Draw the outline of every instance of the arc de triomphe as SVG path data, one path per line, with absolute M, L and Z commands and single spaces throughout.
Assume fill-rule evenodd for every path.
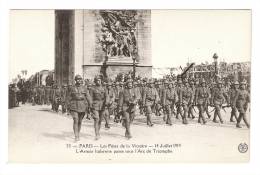
M 136 76 L 140 75 L 142 77 L 151 77 L 152 73 L 151 46 L 151 10 L 55 10 L 55 81 L 59 84 L 68 84 L 74 82 L 73 77 L 77 74 L 82 75 L 84 79 L 93 77 L 101 73 L 105 74 L 111 78 L 115 77 L 119 72 L 127 72 L 132 71 L 135 63 Z

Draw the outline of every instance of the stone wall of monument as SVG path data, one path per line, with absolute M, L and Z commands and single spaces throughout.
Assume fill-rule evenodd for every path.
M 138 42 L 137 47 L 138 45 L 138 50 L 139 60 L 136 61 L 138 61 L 140 66 L 152 66 L 151 47 L 151 10 L 139 10 L 138 13 L 138 17 L 139 21 L 137 24 L 137 38 Z
M 74 65 L 75 67 L 74 60 L 74 11 L 72 10 L 59 10 L 55 11 L 55 83 L 59 84 L 59 85 L 72 83 L 74 78 Z
M 113 79 L 115 78 L 117 74 L 124 72 L 128 72 L 133 70 L 133 67 L 129 65 L 130 66 L 119 66 L 113 65 L 115 66 L 110 65 L 109 67 L 108 65 L 107 71 L 108 77 Z M 83 68 L 84 76 L 86 78 L 91 78 L 97 75 L 97 71 L 98 73 L 100 70 L 100 66 L 89 66 L 85 65 Z M 136 76 L 147 77 L 151 77 L 152 75 L 152 68 L 148 66 L 143 66 L 145 67 L 136 67 Z

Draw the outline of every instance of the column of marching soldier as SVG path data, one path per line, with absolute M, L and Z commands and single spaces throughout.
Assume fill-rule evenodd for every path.
M 250 126 L 246 116 L 250 100 L 249 89 L 245 80 L 240 82 L 236 81 L 230 85 L 223 87 L 223 82 L 219 79 L 212 83 L 208 83 L 203 79 L 189 79 L 178 77 L 176 81 L 170 78 L 156 80 L 152 79 L 137 79 L 133 81 L 130 77 L 123 81 L 113 81 L 109 80 L 103 81 L 102 77 L 98 76 L 94 77 L 94 82 L 90 81 L 84 81 L 80 75 L 75 75 L 75 85 L 64 85 L 60 87 L 54 84 L 53 87 L 47 86 L 34 87 L 31 91 L 30 98 L 32 105 L 39 104 L 51 104 L 52 110 L 58 112 L 59 106 L 62 106 L 62 113 L 66 113 L 71 115 L 73 119 L 73 129 L 75 136 L 75 141 L 79 141 L 79 135 L 83 118 L 94 119 L 95 138 L 97 141 L 100 137 L 101 122 L 105 119 L 105 128 L 110 129 L 109 120 L 113 114 L 115 123 L 121 122 L 125 129 L 125 137 L 129 139 L 132 137 L 130 127 L 138 111 L 141 116 L 145 113 L 147 125 L 153 127 L 152 115 L 161 116 L 163 121 L 170 126 L 173 124 L 173 115 L 177 119 L 181 119 L 183 124 L 188 124 L 187 118 L 194 119 L 196 113 L 198 116 L 198 123 L 203 124 L 207 123 L 205 115 L 210 119 L 211 117 L 210 113 L 213 113 L 213 122 L 218 123 L 223 123 L 221 111 L 228 107 L 231 107 L 230 122 L 236 122 L 236 127 L 241 129 L 241 119 L 249 129 Z M 209 106 L 213 107 L 213 111 L 209 111 Z

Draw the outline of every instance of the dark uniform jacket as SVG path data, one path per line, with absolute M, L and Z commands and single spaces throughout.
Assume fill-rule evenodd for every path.
M 250 101 L 250 96 L 248 91 L 246 90 L 238 90 L 238 91 L 234 100 L 234 102 L 236 105 L 237 110 L 240 112 L 245 113 L 247 109 L 248 105 L 248 104 Z
M 212 103 L 214 103 L 216 105 L 220 105 L 224 103 L 225 99 L 226 99 L 226 100 L 229 104 L 228 99 L 228 97 L 224 90 L 221 88 L 215 88 L 212 95 Z
M 119 97 L 119 108 L 123 111 L 134 112 L 135 109 L 134 106 L 137 102 L 137 96 L 135 91 L 132 87 L 131 89 L 125 88 L 124 90 L 120 92 Z
M 160 86 L 156 88 L 158 95 L 159 95 L 160 103 L 163 103 L 163 95 L 165 88 L 162 86 Z
M 229 95 L 229 99 L 230 105 L 231 107 L 235 107 L 236 106 L 235 102 L 235 98 L 238 92 L 238 89 L 236 89 L 232 88 L 231 90 L 230 88 Z
M 155 103 L 159 102 L 160 98 L 159 100 L 159 96 L 156 89 L 154 88 L 147 87 L 144 91 L 143 100 L 143 104 L 145 104 L 145 106 L 150 106 L 154 104 Z
M 182 92 L 181 90 L 182 94 L 182 103 L 186 105 L 191 104 L 193 100 L 193 92 L 191 88 L 189 87 L 183 87 Z
M 162 97 L 163 100 L 162 101 L 163 106 L 170 105 L 171 105 L 178 101 L 178 96 L 176 90 L 173 88 L 168 88 L 164 89 Z
M 69 102 L 69 109 L 73 111 L 80 112 L 85 112 L 88 104 L 90 104 L 91 106 L 92 101 L 90 96 L 86 88 L 82 86 L 78 85 L 74 85 L 76 86 L 72 86 L 69 90 L 69 96 L 68 94 Z
M 178 98 L 177 102 L 180 104 L 182 103 L 182 90 L 183 86 L 177 86 L 176 89 L 176 91 Z
M 206 105 L 204 104 L 209 103 L 209 99 L 211 95 L 210 96 L 210 92 L 208 88 L 206 87 L 199 87 L 196 91 L 196 98 L 195 96 L 196 100 L 196 103 L 200 105 Z
M 139 87 L 134 87 L 134 88 L 136 95 L 137 100 L 140 100 L 142 96 L 141 93 L 141 88 Z
M 90 90 L 89 92 L 92 99 L 92 109 L 97 110 L 97 111 L 104 110 L 106 101 L 108 101 L 108 97 L 106 89 L 102 86 L 93 86 Z
M 109 89 L 107 87 L 106 92 L 107 96 L 106 100 L 106 103 L 107 107 L 111 108 L 115 107 L 115 96 L 116 98 L 115 90 L 113 88 Z

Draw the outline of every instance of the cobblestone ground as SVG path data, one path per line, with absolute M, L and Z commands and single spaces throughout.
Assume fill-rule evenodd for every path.
M 240 143 L 249 145 L 249 130 L 242 124 L 243 128 L 237 129 L 234 123 L 229 122 L 230 109 L 222 112 L 225 123 L 221 124 L 210 121 L 205 125 L 197 124 L 197 118 L 193 120 L 189 119 L 189 125 L 183 125 L 180 120 L 174 119 L 174 124 L 170 126 L 165 125 L 161 117 L 156 116 L 152 117 L 155 124 L 153 127 L 147 127 L 145 116 L 137 116 L 131 127 L 133 138 L 129 140 L 125 139 L 124 134 L 125 130 L 120 123 L 114 123 L 111 117 L 111 128 L 106 130 L 103 122 L 101 130 L 101 139 L 97 141 L 94 140 L 94 135 L 93 120 L 84 119 L 81 134 L 81 139 L 79 143 L 74 143 L 74 137 L 72 127 L 72 118 L 68 115 L 59 113 L 55 113 L 50 110 L 50 106 L 33 106 L 26 104 L 16 108 L 9 109 L 9 162 L 42 163 L 47 163 L 98 162 L 195 162 L 244 162 L 249 161 L 249 153 L 250 149 L 245 153 L 240 153 L 237 148 Z M 131 148 L 121 148 L 122 145 L 128 146 Z M 108 151 L 101 155 L 100 151 Z M 119 152 L 123 150 L 128 152 Z M 94 153 L 88 152 L 89 151 L 94 151 Z

